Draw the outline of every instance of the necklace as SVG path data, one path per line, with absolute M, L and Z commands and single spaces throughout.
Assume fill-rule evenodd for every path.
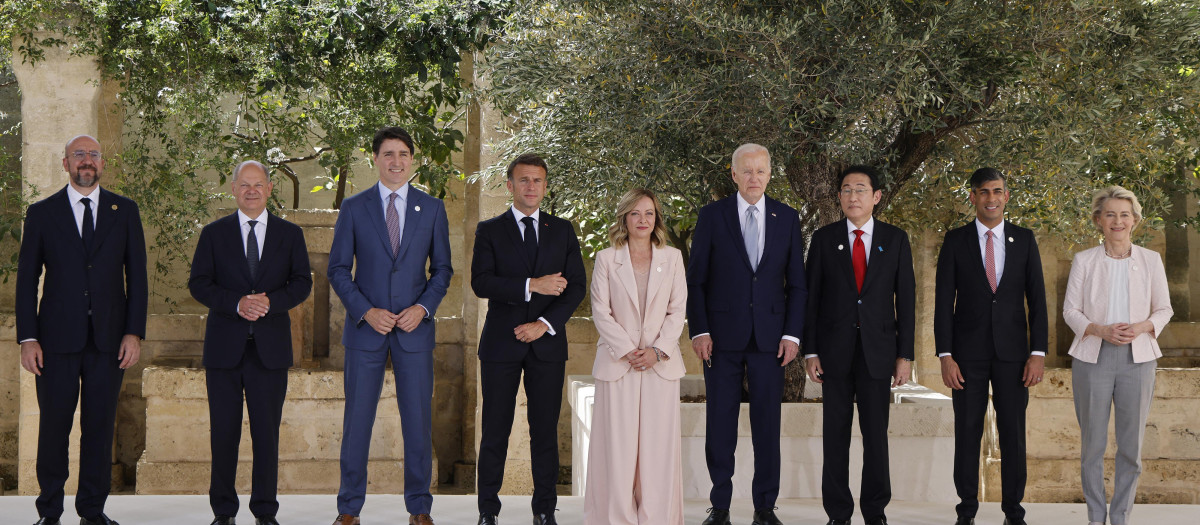
M 1132 244 L 1130 244 L 1129 248 L 1124 254 L 1120 255 L 1114 255 L 1109 252 L 1107 245 L 1103 245 L 1105 254 L 1109 257 L 1113 259 L 1123 259 L 1127 258 L 1131 256 L 1132 248 Z

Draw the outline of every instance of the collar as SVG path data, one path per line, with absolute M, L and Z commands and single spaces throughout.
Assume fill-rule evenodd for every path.
M 752 205 L 742 196 L 740 192 L 736 192 L 736 200 L 739 218 L 743 217 L 747 209 L 753 206 L 758 209 L 760 218 L 764 217 L 766 212 L 765 207 L 766 199 L 767 199 L 765 194 L 761 197 L 757 203 Z
M 389 196 L 393 192 L 380 182 L 376 183 L 381 199 L 386 206 Z M 398 198 L 402 201 L 406 201 L 410 184 L 406 183 L 394 192 L 398 194 Z
M 93 212 L 98 210 L 99 185 L 95 186 L 90 194 L 86 195 L 80 193 L 72 185 L 68 183 L 66 189 L 69 201 L 72 207 L 78 204 L 82 198 L 87 197 L 91 199 Z
M 989 230 L 994 234 L 996 239 L 1004 239 L 1004 227 L 1005 221 L 1002 220 L 998 226 Z M 989 229 L 977 219 L 973 222 L 975 223 L 977 234 L 980 238 L 984 238 Z
M 868 220 L 861 228 L 857 227 L 848 219 L 845 220 L 847 226 L 849 235 L 853 235 L 853 233 L 856 229 L 860 229 L 864 232 L 863 236 L 869 237 L 873 236 L 874 220 L 872 215 Z
M 528 216 L 533 218 L 535 225 L 539 222 L 540 218 L 540 208 L 536 209 L 532 214 L 526 215 L 519 211 L 515 206 L 516 205 L 511 205 L 510 208 L 516 219 L 519 224 L 523 218 Z
M 257 220 L 261 224 L 265 226 L 267 221 L 268 213 L 265 209 L 260 213 L 258 217 L 251 218 L 247 215 L 239 208 L 237 211 L 239 225 L 244 224 L 251 220 Z

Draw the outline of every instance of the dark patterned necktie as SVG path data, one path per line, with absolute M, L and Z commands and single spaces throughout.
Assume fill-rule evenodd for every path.
M 246 256 L 252 280 L 256 277 L 260 259 L 258 243 L 256 232 L 256 226 L 259 222 L 255 220 L 248 221 L 250 228 L 247 238 Z
M 83 216 L 82 232 L 81 236 L 86 251 L 90 254 L 91 249 L 94 236 L 94 218 L 91 206 L 90 207 L 91 199 L 84 196 L 80 201 L 85 208 Z
M 525 247 L 531 262 L 536 260 L 538 246 L 536 234 L 534 227 L 534 221 L 532 217 L 524 217 L 521 220 L 524 225 L 524 231 L 523 238 Z

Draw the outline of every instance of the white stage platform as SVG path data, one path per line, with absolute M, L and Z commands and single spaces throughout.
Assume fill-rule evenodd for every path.
M 109 498 L 106 514 L 123 525 L 207 525 L 212 519 L 206 496 L 147 496 L 119 495 Z M 285 495 L 280 498 L 281 508 L 277 517 L 282 525 L 330 525 L 336 516 L 336 495 Z M 887 509 L 891 525 L 953 525 L 955 516 L 953 505 L 912 502 L 893 502 Z M 1135 523 L 1161 525 L 1195 525 L 1200 523 L 1200 505 L 1147 505 L 1136 505 L 1133 516 Z M 439 525 L 475 525 L 477 521 L 476 498 L 472 495 L 434 495 L 433 516 Z M 1026 504 L 1028 522 L 1032 525 L 1086 525 L 1088 521 L 1084 504 Z M 369 494 L 362 515 L 364 525 L 403 525 L 407 523 L 402 496 Z M 780 500 L 777 514 L 786 525 L 823 525 L 827 520 L 818 499 Z M 37 519 L 33 496 L 1 496 L 0 501 L 0 522 L 6 525 L 32 525 Z M 500 524 L 525 525 L 531 522 L 528 496 L 504 496 Z M 557 518 L 562 525 L 582 524 L 582 497 L 559 497 Z M 1003 516 L 998 503 L 983 503 L 976 521 L 977 525 L 1002 525 Z M 698 525 L 704 519 L 707 500 L 687 500 L 685 507 L 686 525 Z M 749 525 L 753 508 L 749 501 L 734 500 L 732 512 L 734 525 Z M 73 506 L 73 498 L 68 496 L 62 523 L 66 525 L 78 523 Z M 254 525 L 254 519 L 245 508 L 249 495 L 243 495 L 238 525 Z M 853 524 L 862 524 L 861 517 L 853 517 Z

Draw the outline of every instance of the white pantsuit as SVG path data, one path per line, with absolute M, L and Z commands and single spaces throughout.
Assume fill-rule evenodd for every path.
M 1090 521 L 1118 525 L 1128 525 L 1140 473 L 1143 435 L 1153 395 L 1156 361 L 1162 355 L 1156 339 L 1173 316 L 1163 263 L 1157 253 L 1134 245 L 1129 258 L 1117 260 L 1107 257 L 1102 246 L 1075 254 L 1064 300 L 1064 319 L 1076 334 L 1069 351 L 1074 360 L 1072 367 L 1073 394 L 1081 433 L 1081 482 Z M 1134 324 L 1148 320 L 1154 325 L 1153 331 L 1138 336 L 1130 344 L 1116 345 L 1084 333 L 1090 324 L 1102 326 L 1121 322 Z M 1109 416 L 1115 407 L 1116 456 L 1113 498 L 1107 510 L 1104 480 L 1104 462 Z
M 678 346 L 685 315 L 687 289 L 684 264 L 679 250 L 668 247 L 654 247 L 648 276 L 643 276 L 644 288 L 640 290 L 627 246 L 602 250 L 597 256 L 591 287 L 592 312 L 599 338 L 593 371 L 596 387 L 584 506 L 584 525 L 683 525 L 682 475 L 680 449 L 679 380 L 686 372 Z M 633 370 L 624 355 L 639 348 L 658 348 L 668 357 L 645 371 Z

